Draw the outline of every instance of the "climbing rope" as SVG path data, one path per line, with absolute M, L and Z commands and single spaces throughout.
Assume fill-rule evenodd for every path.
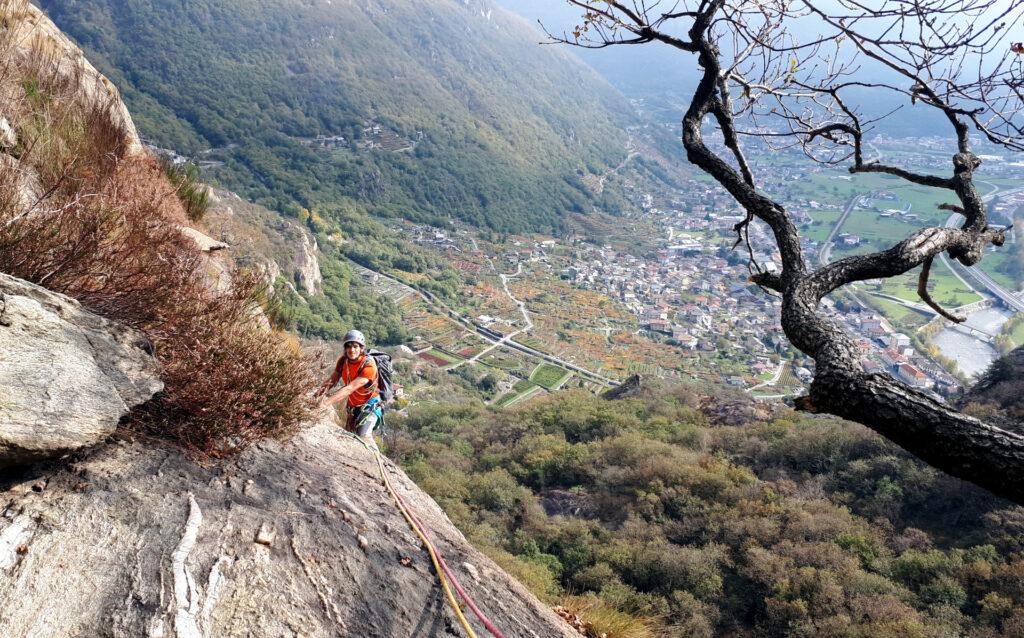
M 506 638 L 475 603 L 461 585 L 445 561 L 443 557 L 427 536 L 425 528 L 402 497 L 393 486 L 383 463 L 382 456 L 378 450 L 370 446 L 360 437 L 347 433 L 375 455 L 382 481 L 405 519 L 427 549 L 440 583 L 450 606 L 470 638 L 478 638 L 476 635 L 451 591 L 448 583 L 449 579 L 461 597 L 489 632 L 496 638 Z
M 496 638 L 505 638 L 504 636 L 476 604 L 461 585 L 457 578 L 449 567 L 440 551 L 435 548 L 435 552 L 439 563 L 444 573 L 461 597 L 489 632 Z M 421 523 L 412 510 L 400 495 L 395 491 L 394 493 L 396 500 L 400 502 L 414 522 L 422 531 L 426 527 Z

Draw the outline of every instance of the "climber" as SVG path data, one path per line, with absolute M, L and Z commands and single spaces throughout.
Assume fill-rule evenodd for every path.
M 367 354 L 365 336 L 358 330 L 349 330 L 344 337 L 344 352 L 337 362 L 330 378 L 320 387 L 315 396 L 323 396 L 340 381 L 345 384 L 340 391 L 321 401 L 322 406 L 331 406 L 347 400 L 346 410 L 347 414 L 346 429 L 354 432 L 369 444 L 373 444 L 372 432 L 382 417 L 378 369 L 375 359 Z

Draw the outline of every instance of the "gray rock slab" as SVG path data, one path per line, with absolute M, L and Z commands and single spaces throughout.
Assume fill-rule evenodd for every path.
M 124 440 L 73 455 L 68 462 L 33 468 L 28 479 L 0 489 L 0 636 L 73 637 L 201 636 L 211 638 L 349 637 L 354 638 L 463 638 L 465 634 L 444 599 L 430 560 L 383 486 L 373 453 L 326 419 L 284 443 L 265 440 L 225 463 L 197 465 L 179 450 L 156 440 Z M 580 638 L 574 630 L 487 557 L 471 546 L 438 505 L 388 460 L 383 461 L 394 487 L 416 514 L 462 584 L 508 638 Z M 466 611 L 478 637 L 489 635 L 478 620 Z
M 149 345 L 142 334 L 88 312 L 75 300 L 0 272 L 0 467 L 23 464 L 95 444 L 110 435 L 130 408 L 147 400 L 163 387 L 155 358 L 148 353 Z

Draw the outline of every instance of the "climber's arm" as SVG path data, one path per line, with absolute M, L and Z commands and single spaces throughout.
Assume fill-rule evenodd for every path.
M 369 384 L 372 380 L 360 375 L 354 379 L 335 394 L 323 401 L 323 406 L 331 406 L 346 400 L 352 393 Z

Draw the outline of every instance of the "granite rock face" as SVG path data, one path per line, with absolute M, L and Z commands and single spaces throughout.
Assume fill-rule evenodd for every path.
M 204 218 L 205 227 L 216 230 L 222 239 L 230 245 L 230 254 L 218 253 L 244 267 L 262 270 L 272 291 L 281 282 L 297 295 L 302 292 L 310 296 L 323 293 L 323 277 L 319 261 L 320 248 L 316 239 L 309 230 L 302 225 L 283 219 L 279 214 L 254 203 L 245 201 L 238 194 L 213 188 L 210 192 L 210 208 Z
M 124 133 L 128 153 L 138 153 L 144 150 L 133 121 L 115 86 L 88 61 L 80 48 L 69 39 L 39 8 L 28 2 L 16 1 L 7 8 L 6 19 L 0 26 L 5 32 L 5 40 L 14 44 L 9 50 L 2 51 L 5 56 L 23 56 L 31 58 L 51 58 L 56 62 L 50 72 L 76 80 L 79 88 L 76 97 L 83 106 L 98 105 L 107 110 L 111 119 Z
M 373 454 L 326 418 L 284 443 L 265 441 L 220 465 L 196 464 L 176 448 L 158 442 L 123 440 L 76 454 L 67 461 L 28 468 L 20 477 L 0 478 L 0 636 L 65 637 L 69 636 L 262 637 L 456 638 L 466 636 L 443 597 L 428 556 L 384 489 Z M 462 584 L 508 638 L 579 638 L 575 631 L 489 559 L 473 548 L 436 504 L 389 461 L 383 462 L 392 482 L 424 525 Z M 490 635 L 467 610 L 478 636 Z
M 7 275 L 0 273 L 0 468 L 31 462 L 95 444 L 110 435 L 130 408 L 147 400 L 164 386 L 159 379 L 157 362 L 151 354 L 149 344 L 141 334 L 90 313 L 72 299 Z
M 307 293 L 311 295 L 317 294 L 322 287 L 323 280 L 317 256 L 318 247 L 315 239 L 310 237 L 305 231 L 299 231 L 298 248 L 295 259 L 297 277 Z
M 18 142 L 18 138 L 16 133 L 6 118 L 0 117 L 0 151 L 6 151 L 15 148 Z

